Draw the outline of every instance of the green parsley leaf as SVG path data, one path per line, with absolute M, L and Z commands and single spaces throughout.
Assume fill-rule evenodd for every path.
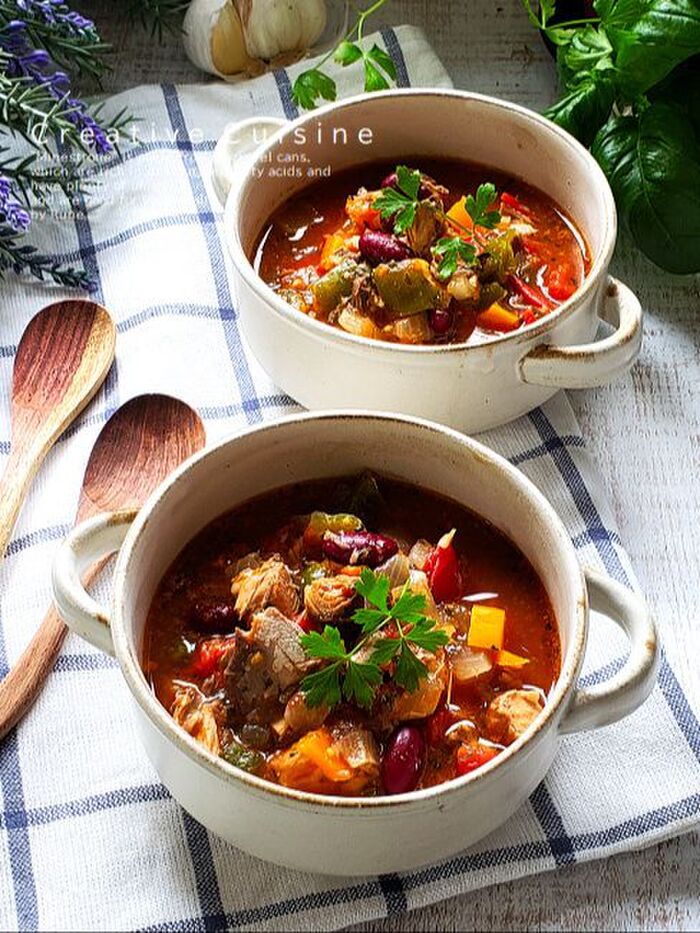
M 449 641 L 449 637 L 443 629 L 436 628 L 433 619 L 424 618 L 414 624 L 410 631 L 405 634 L 406 640 L 412 644 L 429 651 L 435 653 L 438 648 L 444 646 Z
M 375 664 L 355 662 L 351 661 L 348 666 L 343 685 L 343 695 L 347 701 L 355 700 L 359 706 L 367 708 L 371 705 L 376 687 L 382 682 L 383 677 L 381 672 Z
M 317 632 L 310 632 L 299 637 L 300 643 L 311 657 L 323 659 L 327 658 L 344 660 L 347 656 L 346 647 L 337 628 L 326 625 L 322 634 Z
M 392 58 L 382 49 L 375 43 L 367 54 L 367 57 L 371 58 L 391 79 L 395 81 L 397 76 L 396 66 Z
M 294 82 L 292 90 L 292 97 L 296 105 L 306 110 L 311 110 L 315 108 L 319 99 L 330 101 L 336 100 L 337 90 L 335 82 L 327 75 L 318 69 L 314 68 L 301 73 Z
M 477 254 L 474 246 L 466 242 L 460 237 L 447 237 L 439 239 L 432 250 L 433 254 L 440 258 L 437 273 L 438 277 L 444 280 L 450 278 L 457 271 L 459 259 L 469 266 L 475 263 Z
M 308 706 L 313 708 L 318 706 L 325 705 L 330 708 L 338 704 L 341 700 L 340 677 L 342 662 L 338 661 L 304 677 L 300 684 Z
M 389 88 L 389 84 L 387 80 L 369 59 L 365 56 L 364 63 L 365 82 L 364 87 L 365 91 L 372 92 Z
M 376 574 L 368 568 L 363 568 L 359 579 L 356 585 L 356 592 L 374 607 L 381 610 L 385 615 L 389 613 L 388 602 L 388 597 L 390 585 L 388 577 Z
M 479 185 L 475 196 L 467 195 L 465 202 L 466 209 L 474 225 L 491 229 L 499 223 L 501 216 L 499 211 L 490 209 L 496 198 L 496 189 L 494 184 L 489 182 Z
M 370 634 L 377 630 L 388 618 L 388 612 L 370 608 L 362 608 L 357 610 L 353 615 L 353 621 L 362 627 L 363 634 Z
M 334 60 L 338 63 L 345 67 L 355 62 L 364 56 L 360 47 L 355 43 L 345 40 L 338 45 L 334 55 Z
M 395 679 L 397 684 L 403 687 L 409 692 L 414 692 L 417 688 L 421 680 L 427 677 L 428 672 L 426 667 L 423 663 L 413 652 L 407 643 L 403 642 L 400 652 L 396 668 Z
M 386 665 L 395 657 L 401 646 L 401 641 L 397 638 L 387 638 L 378 640 L 374 645 L 372 654 L 370 658 L 370 662 L 380 667 Z
M 424 613 L 426 605 L 426 599 L 424 595 L 420 593 L 413 593 L 406 582 L 400 595 L 390 610 L 390 614 L 393 619 L 400 620 L 402 623 L 413 624 L 425 618 Z
M 409 168 L 403 165 L 398 165 L 396 171 L 398 188 L 414 201 L 418 199 L 421 181 L 421 175 L 419 170 Z

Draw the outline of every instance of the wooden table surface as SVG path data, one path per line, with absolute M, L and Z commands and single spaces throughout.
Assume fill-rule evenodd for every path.
M 597 459 L 614 504 L 622 536 L 659 623 L 670 660 L 693 690 L 692 703 L 699 710 L 698 668 L 700 619 L 700 480 L 700 291 L 698 277 L 676 278 L 664 274 L 638 256 L 622 236 L 613 271 L 636 290 L 646 311 L 645 345 L 634 371 L 608 388 L 570 394 L 593 457 Z M 696 930 L 700 928 L 700 832 L 652 848 L 492 887 L 409 914 L 356 928 L 362 930 L 563 930 Z M 555 68 L 516 0 L 390 0 L 374 21 L 375 25 L 408 23 L 422 27 L 458 87 L 497 95 L 541 110 L 553 97 L 556 84 Z M 139 30 L 128 25 L 114 0 L 74 3 L 97 20 L 104 37 L 116 46 L 114 70 L 105 83 L 107 90 L 118 90 L 140 83 L 206 81 L 187 61 L 177 38 L 168 38 L 160 49 Z

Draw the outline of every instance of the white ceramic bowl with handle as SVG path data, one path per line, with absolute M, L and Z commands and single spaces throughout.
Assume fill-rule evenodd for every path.
M 517 469 L 482 445 L 452 430 L 427 422 L 370 413 L 334 412 L 298 415 L 236 435 L 191 458 L 157 489 L 135 519 L 132 512 L 101 515 L 78 526 L 59 550 L 54 567 L 54 594 L 61 615 L 78 634 L 103 650 L 115 654 L 134 701 L 139 735 L 164 784 L 187 811 L 212 831 L 255 856 L 299 869 L 338 875 L 363 875 L 408 869 L 459 852 L 504 822 L 526 799 L 549 770 L 561 734 L 602 726 L 629 714 L 648 696 L 655 678 L 657 651 L 654 625 L 642 600 L 612 580 L 580 567 L 566 529 L 544 497 Z M 545 585 L 557 619 L 562 649 L 562 669 L 541 715 L 519 739 L 479 771 L 438 786 L 401 795 L 370 798 L 328 797 L 281 787 L 237 769 L 209 751 L 178 726 L 151 691 L 140 665 L 145 619 L 157 585 L 176 555 L 208 522 L 250 498 L 290 483 L 359 472 L 366 468 L 432 489 L 470 508 L 504 532 L 530 560 Z M 628 635 L 631 649 L 623 668 L 608 681 L 586 689 L 577 686 L 588 630 L 589 600 L 592 606 L 612 618 Z M 111 609 L 103 609 L 84 591 L 79 578 L 86 565 L 120 547 Z
M 616 211 L 610 187 L 595 159 L 570 135 L 536 113 L 507 102 L 463 91 L 408 89 L 364 95 L 330 105 L 291 122 L 269 118 L 247 120 L 227 127 L 216 147 L 213 163 L 213 185 L 225 205 L 225 236 L 233 261 L 238 302 L 244 334 L 253 352 L 274 383 L 307 408 L 349 407 L 391 411 L 427 418 L 473 433 L 502 424 L 540 405 L 560 388 L 584 388 L 607 383 L 631 366 L 641 347 L 642 319 L 640 304 L 629 289 L 607 275 L 616 237 Z M 355 336 L 315 320 L 289 306 L 257 274 L 251 261 L 264 226 L 276 208 L 308 185 L 307 169 L 328 168 L 334 171 L 382 160 L 419 165 L 421 158 L 438 157 L 476 162 L 523 180 L 545 192 L 572 217 L 588 241 L 592 266 L 581 288 L 548 317 L 510 334 L 490 337 L 480 345 L 414 346 L 388 343 Z M 596 340 L 601 319 L 612 324 L 613 332 Z

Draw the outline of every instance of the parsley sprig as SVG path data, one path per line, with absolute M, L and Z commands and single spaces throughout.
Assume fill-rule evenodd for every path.
M 500 222 L 501 216 L 497 209 L 491 209 L 491 205 L 495 202 L 497 194 L 495 184 L 488 182 L 479 185 L 475 196 L 468 194 L 465 200 L 465 207 L 475 227 L 477 226 L 492 229 Z
M 373 207 L 380 212 L 382 219 L 389 220 L 393 219 L 394 231 L 398 234 L 405 233 L 413 223 L 419 203 L 419 194 L 421 182 L 421 172 L 402 165 L 396 167 L 397 180 L 396 187 L 384 187 L 374 201 Z
M 357 19 L 353 26 L 336 48 L 331 50 L 316 66 L 301 73 L 293 83 L 292 94 L 294 102 L 304 110 L 313 110 L 320 100 L 334 101 L 338 95 L 335 81 L 321 69 L 331 57 L 344 68 L 361 61 L 364 69 L 364 89 L 368 92 L 387 89 L 397 78 L 396 65 L 390 56 L 375 43 L 368 51 L 363 45 L 364 29 L 367 20 L 385 4 L 388 0 L 376 0 L 365 9 L 358 12 Z
M 440 238 L 432 249 L 433 254 L 439 259 L 437 274 L 439 278 L 444 280 L 448 279 L 456 273 L 459 260 L 471 267 L 476 261 L 477 252 L 475 247 L 459 236 Z
M 449 640 L 447 634 L 436 626 L 435 621 L 424 614 L 426 600 L 424 595 L 412 593 L 407 583 L 396 601 L 389 606 L 390 579 L 365 567 L 356 585 L 356 592 L 363 597 L 368 605 L 355 611 L 351 620 L 361 628 L 361 636 L 354 647 L 349 651 L 337 627 L 326 625 L 322 633 L 311 632 L 300 637 L 301 643 L 310 657 L 328 661 L 324 667 L 304 678 L 300 684 L 309 706 L 336 706 L 343 698 L 365 708 L 371 705 L 377 688 L 383 680 L 382 667 L 395 660 L 394 682 L 411 693 L 428 674 L 426 666 L 412 649 L 420 648 L 434 653 Z M 366 660 L 357 659 L 361 651 L 372 639 L 372 652 Z M 396 637 L 376 637 L 391 624 L 396 629 Z

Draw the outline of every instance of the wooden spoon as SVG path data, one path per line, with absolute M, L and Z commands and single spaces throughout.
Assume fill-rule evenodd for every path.
M 26 493 L 47 453 L 64 430 L 84 408 L 99 389 L 114 359 L 116 331 L 112 318 L 102 306 L 88 300 L 70 300 L 48 305 L 31 320 L 20 341 L 14 363 L 11 408 L 11 451 L 0 484 L 0 561 L 4 554 Z
M 140 507 L 153 490 L 182 462 L 205 445 L 205 429 L 197 413 L 183 402 L 165 395 L 154 394 L 136 397 L 117 410 L 99 434 L 87 464 L 77 510 L 76 523 L 101 512 Z M 55 609 L 51 609 L 17 663 L 0 684 L 0 738 L 4 737 L 31 707 L 53 665 L 67 630 Z M 107 559 L 89 568 L 84 578 L 86 585 L 90 584 Z

